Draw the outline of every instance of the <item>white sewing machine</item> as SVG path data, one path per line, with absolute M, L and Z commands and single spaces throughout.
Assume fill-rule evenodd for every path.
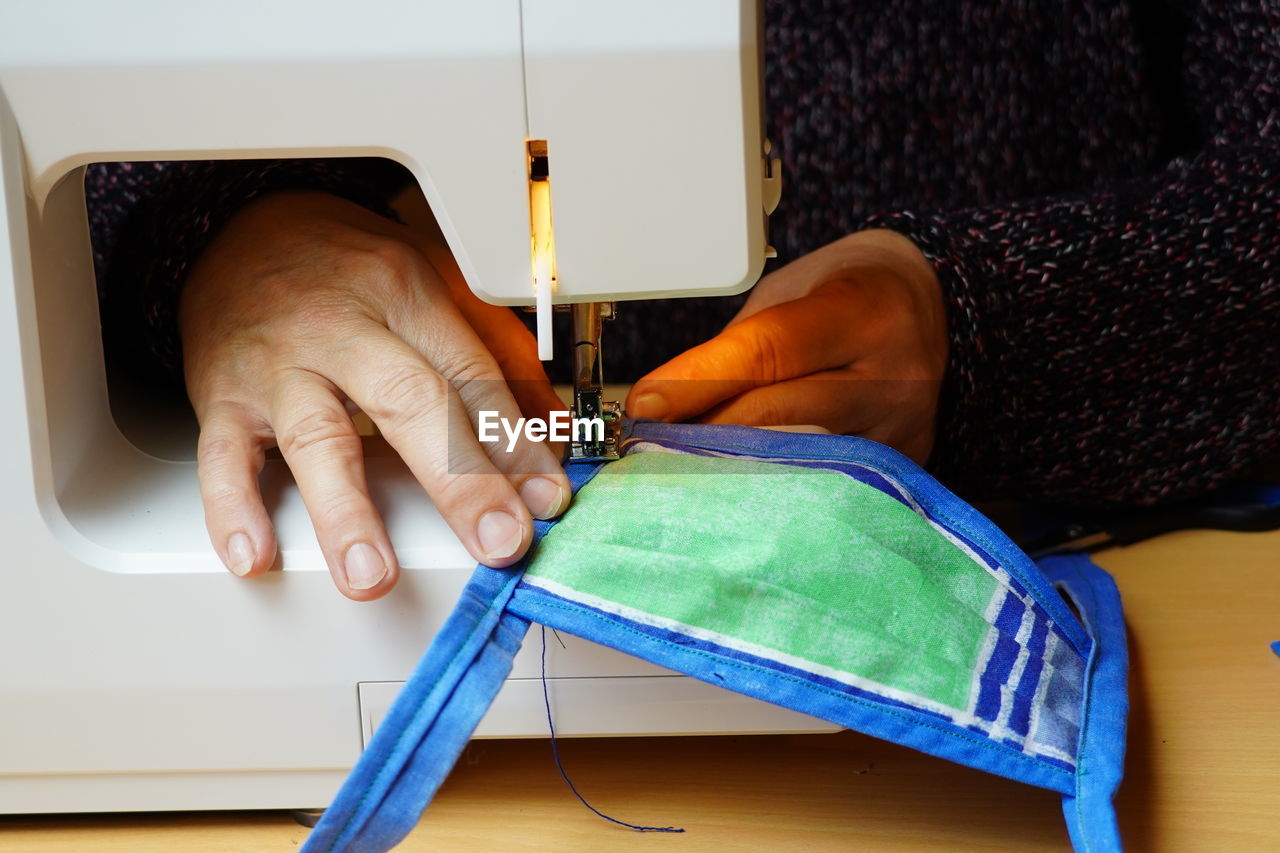
M 392 458 L 369 459 L 369 481 L 405 571 L 395 592 L 375 603 L 354 604 L 334 591 L 301 502 L 281 461 L 269 462 L 262 482 L 282 546 L 283 570 L 247 583 L 227 573 L 208 544 L 195 477 L 193 423 L 187 413 L 157 413 L 143 400 L 107 388 L 82 189 L 83 166 L 94 161 L 379 155 L 399 160 L 415 174 L 472 289 L 494 304 L 551 304 L 739 292 L 757 279 L 767 251 L 765 225 L 778 188 L 761 132 L 758 12 L 754 0 L 373 0 L 227 0 L 217 3 L 69 0 L 6 0 L 0 12 L 0 224 L 0 398 L 13 409 L 0 422 L 0 584 L 0 812 L 312 807 L 326 804 L 384 710 L 451 607 L 473 564 L 407 472 Z M 573 638 L 548 650 L 559 729 L 567 734 L 816 730 L 829 726 L 727 693 Z M 489 736 L 545 735 L 535 648 L 521 657 L 480 733 Z

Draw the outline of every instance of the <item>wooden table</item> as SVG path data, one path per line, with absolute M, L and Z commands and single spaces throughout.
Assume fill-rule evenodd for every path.
M 851 733 L 831 735 L 747 737 L 649 738 L 561 741 L 564 760 L 580 790 L 602 811 L 631 822 L 685 827 L 684 835 L 632 832 L 604 822 L 581 807 L 559 780 L 544 740 L 474 742 L 417 830 L 400 848 L 405 851 L 628 851 L 1069 850 L 1057 796 Z M 1124 597 L 1130 628 L 1132 710 L 1126 780 L 1119 798 L 1122 830 L 1132 851 L 1280 851 L 1280 661 L 1267 645 L 1280 637 L 1280 534 L 1185 532 L 1098 554 L 1098 562 L 1115 574 Z M 296 849 L 307 833 L 281 812 L 0 817 L 0 850 L 93 853 L 112 851 L 285 851 Z

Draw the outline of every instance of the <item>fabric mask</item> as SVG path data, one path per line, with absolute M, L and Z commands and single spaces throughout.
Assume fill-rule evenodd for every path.
M 698 679 L 935 755 L 1063 794 L 1068 829 L 1078 851 L 1119 850 L 1112 796 L 1121 779 L 1127 706 L 1125 637 L 1118 593 L 1111 578 L 1082 555 L 1054 556 L 1034 565 L 998 528 L 899 453 L 866 439 L 731 427 L 629 423 L 620 461 L 570 463 L 567 470 L 578 496 L 560 522 L 537 522 L 531 554 L 515 569 L 478 568 L 454 611 L 388 713 L 345 784 L 302 851 L 387 851 L 413 828 L 501 686 L 532 621 L 629 653 Z

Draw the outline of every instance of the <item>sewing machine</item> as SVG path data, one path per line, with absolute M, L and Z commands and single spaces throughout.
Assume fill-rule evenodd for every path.
M 22 0 L 0 11 L 0 149 L 4 239 L 0 243 L 0 398 L 13 407 L 0 424 L 0 536 L 7 550 L 0 601 L 0 812 L 313 807 L 325 805 L 469 576 L 473 563 L 397 459 L 369 458 L 369 483 L 405 571 L 395 592 L 375 603 L 354 603 L 334 591 L 303 506 L 282 461 L 269 461 L 261 482 L 281 544 L 282 570 L 246 583 L 227 573 L 208 543 L 196 484 L 194 424 L 189 412 L 159 409 L 142 390 L 111 385 L 104 364 L 82 185 L 83 168 L 94 161 L 382 155 L 402 162 L 414 173 L 470 286 L 490 303 L 536 306 L 545 351 L 552 306 L 575 304 L 579 408 L 598 406 L 600 305 L 629 299 L 738 292 L 755 282 L 767 253 L 766 215 L 778 198 L 778 176 L 763 139 L 760 114 L 758 9 L 752 0 L 605 2 L 598 0 L 379 0 L 367 3 L 242 0 L 212 4 Z M 820 730 L 825 724 L 677 676 L 568 636 L 547 651 L 559 731 L 579 735 Z M 536 647 L 521 655 L 480 736 L 545 736 Z

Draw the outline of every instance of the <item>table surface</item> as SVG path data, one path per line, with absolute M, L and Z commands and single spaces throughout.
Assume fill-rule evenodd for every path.
M 406 851 L 526 851 L 931 850 L 1069 850 L 1058 796 L 850 732 L 820 735 L 562 740 L 562 756 L 578 788 L 602 811 L 631 822 L 685 827 L 685 835 L 633 832 L 606 823 L 585 810 L 560 782 L 544 740 L 473 742 L 416 831 L 398 849 Z M 1280 533 L 1248 534 L 1191 531 L 1097 554 L 1097 561 L 1114 574 L 1122 591 L 1130 630 L 1132 704 L 1126 778 L 1118 799 L 1122 831 L 1130 851 L 1250 851 L 1280 849 L 1280 660 L 1268 647 L 1280 634 Z M 307 832 L 281 812 L 0 817 L 0 849 L 102 853 L 109 851 L 260 851 L 296 849 Z

